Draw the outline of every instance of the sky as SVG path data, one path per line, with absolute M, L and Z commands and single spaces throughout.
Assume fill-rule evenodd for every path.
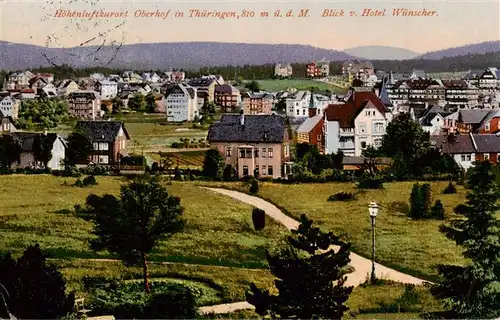
M 244 1 L 213 0 L 197 1 L 184 0 L 170 1 L 130 0 L 0 0 L 1 19 L 0 28 L 0 40 L 53 47 L 70 47 L 82 45 L 110 45 L 139 43 L 201 41 L 259 43 L 278 43 L 301 44 L 330 49 L 341 50 L 358 46 L 381 45 L 405 48 L 420 53 L 487 41 L 500 40 L 500 0 L 471 0 L 465 1 L 453 0 L 441 1 L 419 0 L 368 1 L 364 0 L 342 1 L 328 0 L 320 1 L 308 0 L 298 1 L 290 0 Z M 57 10 L 85 11 L 102 10 L 109 12 L 127 12 L 127 17 L 86 19 L 55 17 Z M 190 9 L 231 12 L 239 14 L 241 18 L 187 18 Z M 391 12 L 395 8 L 406 8 L 412 10 L 435 10 L 438 15 L 425 17 L 394 17 Z M 134 17 L 137 10 L 170 12 L 166 19 Z M 309 17 L 279 18 L 273 17 L 275 11 L 280 9 L 282 14 L 292 9 L 296 15 L 301 9 L 309 9 Z M 386 16 L 361 17 L 363 9 L 381 10 L 386 9 Z M 325 9 L 344 10 L 344 17 L 321 17 Z M 242 10 L 255 12 L 254 18 L 242 17 Z M 174 18 L 174 11 L 185 12 L 184 18 Z M 262 11 L 269 12 L 269 18 L 259 18 Z M 355 12 L 357 16 L 349 16 L 349 11 Z

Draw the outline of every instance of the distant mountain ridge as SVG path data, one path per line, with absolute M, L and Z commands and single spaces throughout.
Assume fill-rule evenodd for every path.
M 323 59 L 330 61 L 342 61 L 352 57 L 344 52 L 313 47 L 308 45 L 228 43 L 208 42 L 151 43 L 124 45 L 120 47 L 97 47 L 53 48 L 0 41 L 0 68 L 10 70 L 23 69 L 65 64 L 76 68 L 102 66 L 118 68 L 135 69 L 196 68 L 204 66 L 247 65 L 260 65 L 281 62 L 306 62 Z
M 355 47 L 343 50 L 347 53 L 353 56 L 370 60 L 404 60 L 413 59 L 421 54 L 407 49 L 395 47 L 387 46 L 361 46 L 359 47 Z
M 429 52 L 415 58 L 418 59 L 435 60 L 441 59 L 446 57 L 450 57 L 461 56 L 471 54 L 483 54 L 493 52 L 500 52 L 500 41 L 491 41 L 479 43 L 450 48 L 442 50 Z

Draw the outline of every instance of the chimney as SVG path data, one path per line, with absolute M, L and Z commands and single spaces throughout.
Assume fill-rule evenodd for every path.
M 242 127 L 245 123 L 245 119 L 244 112 L 242 109 L 240 112 L 240 124 Z
M 308 114 L 309 118 L 314 117 L 317 113 L 317 109 L 315 108 L 309 108 L 308 110 Z

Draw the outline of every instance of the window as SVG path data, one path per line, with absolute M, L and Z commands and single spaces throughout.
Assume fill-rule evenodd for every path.
M 321 141 L 321 134 L 317 134 L 317 140 L 320 141 Z
M 99 143 L 95 142 L 93 144 L 93 149 L 95 150 L 99 150 Z
M 109 144 L 107 143 L 99 143 L 99 150 L 103 150 L 105 151 L 109 150 Z
M 225 149 L 226 157 L 231 157 L 232 153 L 232 151 L 231 147 L 226 147 Z
M 266 175 L 266 165 L 262 165 L 262 175 Z
M 245 149 L 241 149 L 240 148 L 239 153 L 240 158 L 245 158 Z
M 465 155 L 461 155 L 461 161 L 466 161 L 466 156 Z
M 98 161 L 98 163 L 103 164 L 108 164 L 109 162 L 109 156 L 99 156 Z
M 485 130 L 488 131 L 490 130 L 490 123 L 486 123 L 485 126 Z
M 254 157 L 257 158 L 259 157 L 259 148 L 255 148 L 254 151 Z
M 382 133 L 384 130 L 384 124 L 380 122 L 378 122 L 374 124 L 374 132 L 378 133 Z
M 248 166 L 243 166 L 243 176 L 248 176 Z
M 285 145 L 285 156 L 288 156 L 289 154 L 289 145 Z
M 377 138 L 375 139 L 374 140 L 374 146 L 378 148 L 379 147 L 382 145 L 382 138 Z
M 246 148 L 245 151 L 245 158 L 252 158 L 252 149 L 248 148 Z
M 367 145 L 366 141 L 361 141 L 361 143 L 360 144 L 362 149 L 365 149 Z
M 268 151 L 268 158 L 273 158 L 273 148 L 269 148 L 267 149 Z
M 259 167 L 257 164 L 254 170 L 254 176 L 257 177 L 259 176 Z
M 366 131 L 366 124 L 364 123 L 360 123 L 359 128 L 359 132 L 361 133 L 365 133 Z
M 266 153 L 266 148 L 262 148 L 262 157 L 265 158 L 266 158 L 267 154 Z
M 471 156 L 472 155 L 468 154 L 466 156 L 466 161 L 471 161 Z
M 297 116 L 300 115 L 300 110 L 298 109 L 297 108 L 296 113 Z
M 268 175 L 271 175 L 272 177 L 273 173 L 273 166 L 268 166 Z
M 484 156 L 484 160 L 489 160 L 490 159 L 489 155 L 490 157 L 489 153 L 484 153 L 483 158 Z

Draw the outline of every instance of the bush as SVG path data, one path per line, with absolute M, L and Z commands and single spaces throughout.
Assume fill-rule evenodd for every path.
M 357 187 L 361 189 L 379 189 L 383 188 L 383 180 L 379 178 L 362 177 L 358 183 Z
M 343 191 L 342 191 L 332 195 L 328 198 L 328 201 L 345 201 L 354 200 L 354 194 L 350 193 L 347 193 Z
M 82 182 L 83 182 L 83 186 L 91 186 L 96 185 L 98 184 L 95 177 L 96 176 L 90 175 L 86 177 L 85 177 Z
M 463 204 L 458 204 L 454 209 L 454 213 L 462 215 L 464 215 L 466 212 L 467 205 Z
M 452 182 L 450 182 L 446 188 L 441 192 L 444 194 L 456 194 L 457 192 L 456 187 L 454 186 Z
M 182 177 L 181 171 L 178 166 L 177 168 L 176 166 L 174 176 L 174 180 L 181 181 L 183 180 Z
M 254 226 L 255 230 L 260 230 L 264 229 L 265 225 L 265 211 L 263 210 L 258 208 L 254 208 L 252 212 L 252 219 Z
M 434 205 L 431 209 L 431 217 L 437 219 L 443 220 L 445 217 L 445 213 L 443 205 L 440 200 L 436 200 L 435 204 Z
M 417 183 L 413 185 L 412 191 L 410 197 L 410 209 L 409 214 L 411 218 L 417 219 L 430 217 L 431 191 L 430 185 L 427 183 L 421 185 Z
M 257 179 L 253 179 L 250 181 L 250 185 L 249 192 L 253 194 L 257 194 L 259 190 L 259 183 Z
M 74 186 L 77 187 L 82 187 L 84 186 L 82 181 L 79 179 L 78 178 L 75 182 Z

